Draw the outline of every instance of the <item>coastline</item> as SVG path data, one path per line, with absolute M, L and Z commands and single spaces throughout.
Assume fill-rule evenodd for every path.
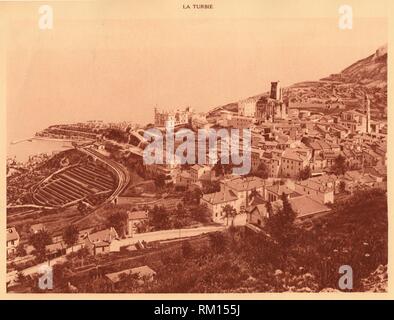
M 15 145 L 23 142 L 35 140 L 48 141 L 67 142 L 87 142 L 91 140 L 87 139 L 69 139 L 57 138 L 45 137 L 37 136 L 33 136 L 33 137 L 17 140 L 15 140 L 10 143 L 11 145 Z

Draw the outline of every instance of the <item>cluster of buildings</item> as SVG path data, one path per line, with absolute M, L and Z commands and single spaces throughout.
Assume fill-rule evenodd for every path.
M 334 195 L 338 187 L 339 178 L 332 176 L 312 178 L 304 181 L 295 181 L 289 180 L 285 182 L 275 179 L 264 179 L 254 176 L 248 177 L 234 177 L 222 180 L 220 184 L 220 191 L 209 194 L 204 194 L 201 200 L 202 203 L 206 204 L 212 215 L 213 221 L 223 223 L 227 220 L 225 209 L 226 206 L 230 206 L 235 209 L 238 214 L 241 213 L 247 214 L 247 222 L 261 225 L 263 220 L 262 217 L 257 217 L 255 213 L 256 207 L 261 213 L 264 206 L 269 202 L 275 204 L 281 201 L 282 196 L 284 193 L 291 203 L 296 205 L 292 208 L 297 212 L 298 217 L 309 217 L 312 215 L 328 213 L 330 209 L 327 205 L 334 202 Z M 266 209 L 263 214 L 267 214 Z
M 65 242 L 61 233 L 56 233 L 51 236 L 51 243 L 45 246 L 46 258 L 51 259 L 61 255 L 67 254 L 73 251 L 76 251 L 82 248 L 86 248 L 91 255 L 104 254 L 110 252 L 116 252 L 120 250 L 121 244 L 121 238 L 116 230 L 112 227 L 99 230 L 97 230 L 90 228 L 79 230 L 76 243 L 72 246 L 68 246 Z M 127 212 L 127 220 L 125 234 L 125 238 L 132 238 L 134 234 L 139 233 L 139 228 L 148 222 L 148 212 L 144 210 L 132 211 Z M 22 244 L 27 254 L 31 254 L 33 252 L 34 248 L 25 241 L 21 241 L 21 237 L 14 226 L 6 229 L 7 234 L 6 245 L 8 258 L 16 255 L 18 246 Z M 28 234 L 31 235 L 43 231 L 48 231 L 45 225 L 41 223 L 37 223 L 30 226 Z
M 194 113 L 192 108 L 188 107 L 183 110 L 179 109 L 178 109 L 174 111 L 168 111 L 160 110 L 157 108 L 154 109 L 154 125 L 157 127 L 172 127 L 180 125 L 185 125 L 189 123 L 193 114 Z
M 279 81 L 271 83 L 271 89 L 268 96 L 258 96 L 239 101 L 237 110 L 222 110 L 207 118 L 203 124 L 215 128 L 250 128 L 252 133 L 251 162 L 251 172 L 248 178 L 237 177 L 220 181 L 221 188 L 219 192 L 204 195 L 202 200 L 208 207 L 216 221 L 223 219 L 223 208 L 228 204 L 232 206 L 239 212 L 250 210 L 249 193 L 253 190 L 258 192 L 264 201 L 274 202 L 279 200 L 282 193 L 288 194 L 292 204 L 301 216 L 330 211 L 326 204 L 334 202 L 334 195 L 346 192 L 351 193 L 358 189 L 375 187 L 386 188 L 387 142 L 387 122 L 371 119 L 370 100 L 366 94 L 358 109 L 341 108 L 334 113 L 324 114 L 291 107 L 284 97 Z M 212 170 L 212 165 L 201 165 L 197 164 L 182 170 L 175 165 L 171 169 L 167 164 L 166 173 L 168 181 L 188 187 L 199 186 L 205 181 L 217 180 Z M 335 167 L 340 156 L 344 160 L 345 174 L 339 174 Z

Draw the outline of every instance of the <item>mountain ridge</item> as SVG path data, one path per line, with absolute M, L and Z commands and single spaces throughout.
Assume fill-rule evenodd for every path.
M 374 53 L 365 58 L 359 60 L 350 65 L 339 72 L 317 80 L 299 82 L 284 88 L 283 96 L 285 100 L 289 101 L 290 107 L 316 110 L 317 109 L 327 110 L 333 105 L 351 109 L 359 107 L 366 93 L 371 100 L 371 113 L 374 118 L 384 118 L 387 110 L 387 45 L 383 45 L 377 49 Z M 237 111 L 238 102 L 250 99 L 254 99 L 268 95 L 268 91 L 236 102 L 232 102 L 212 109 L 208 114 L 214 114 L 221 110 Z

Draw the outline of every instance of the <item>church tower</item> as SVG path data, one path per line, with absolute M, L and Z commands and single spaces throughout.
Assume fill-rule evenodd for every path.
M 366 133 L 370 134 L 369 133 L 371 132 L 371 128 L 370 111 L 370 100 L 367 94 L 365 94 L 364 101 L 364 112 L 366 116 Z

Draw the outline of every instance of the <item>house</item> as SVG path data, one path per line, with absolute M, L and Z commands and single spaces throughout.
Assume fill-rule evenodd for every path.
M 196 183 L 203 179 L 208 180 L 210 180 L 211 170 L 212 170 L 211 167 L 210 167 L 206 165 L 195 164 L 189 170 L 192 181 L 192 183 Z
M 300 151 L 302 150 L 286 149 L 283 153 L 281 157 L 281 167 L 280 169 L 282 177 L 293 178 L 297 178 L 302 170 L 304 170 L 309 164 L 310 157 L 310 153 L 306 150 Z
M 242 129 L 246 128 L 250 128 L 254 122 L 254 118 L 250 117 L 243 116 L 239 115 L 233 115 L 229 121 L 228 119 L 228 126 L 235 128 Z
M 320 202 L 313 199 L 305 195 L 289 199 L 289 202 L 293 210 L 296 214 L 296 219 L 301 220 L 312 217 L 312 216 L 323 215 L 331 211 L 331 209 L 325 205 Z
M 344 182 L 345 186 L 345 190 L 350 193 L 352 193 L 358 189 L 371 188 L 381 188 L 385 189 L 385 183 L 381 182 L 381 178 L 372 175 L 368 173 L 362 172 L 355 170 L 347 171 L 344 176 L 342 181 Z
M 334 184 L 327 181 L 326 183 L 322 183 L 322 180 L 317 179 L 313 178 L 314 179 L 309 179 L 301 181 L 297 181 L 295 184 L 295 191 L 301 194 L 307 195 L 309 197 L 323 204 L 334 203 Z
M 135 268 L 127 269 L 117 272 L 105 274 L 105 277 L 112 283 L 114 287 L 124 279 L 124 277 L 131 275 L 135 275 L 136 279 L 139 284 L 142 284 L 147 281 L 152 281 L 156 275 L 156 272 L 148 266 L 144 264 L 144 266 L 137 267 Z
M 221 191 L 226 189 L 230 190 L 237 196 L 239 205 L 240 206 L 240 210 L 244 210 L 249 204 L 250 199 L 250 195 L 255 191 L 264 197 L 264 192 L 266 184 L 266 180 L 254 176 L 249 177 L 238 177 L 227 180 L 221 181 Z
M 223 209 L 226 205 L 230 205 L 235 208 L 239 213 L 240 209 L 240 205 L 239 200 L 236 194 L 232 190 L 228 189 L 223 189 L 223 190 L 213 193 L 208 194 L 204 194 L 201 199 L 201 203 L 206 205 L 212 216 L 213 221 L 218 222 L 224 223 L 225 215 Z
M 187 188 L 188 188 L 192 185 L 193 181 L 191 174 L 188 170 L 182 170 L 177 176 L 176 180 L 176 184 L 179 186 L 183 186 Z
M 333 189 L 334 193 L 334 195 L 340 192 L 340 181 L 339 177 L 333 174 L 322 174 L 324 175 L 308 178 L 310 179 L 307 180 L 312 181 L 325 187 Z
M 364 166 L 368 167 L 369 166 L 380 166 L 385 165 L 385 155 L 381 156 L 383 155 L 379 154 L 371 149 L 367 148 L 365 148 L 362 152 L 363 159 L 364 163 Z
M 7 255 L 10 255 L 15 253 L 20 241 L 20 237 L 15 227 L 11 227 L 6 229 L 6 241 Z
M 376 166 L 374 167 L 369 167 L 364 169 L 364 173 L 368 174 L 376 179 L 377 182 L 382 182 L 387 180 L 387 168 L 384 166 Z
M 348 110 L 350 111 L 345 111 L 341 113 L 340 124 L 346 127 L 353 133 L 365 133 L 369 130 L 367 130 L 368 120 L 367 115 L 357 110 Z
M 289 198 L 289 202 L 293 210 L 296 214 L 296 222 L 308 218 L 319 215 L 324 215 L 331 211 L 331 209 L 325 205 L 305 195 L 300 195 L 292 198 Z M 247 216 L 247 223 L 250 223 L 260 227 L 264 226 L 264 222 L 269 216 L 266 204 L 258 204 L 250 209 Z M 271 203 L 272 209 L 273 214 L 282 208 L 283 205 L 282 200 L 277 200 Z
M 144 224 L 148 222 L 148 212 L 143 210 L 139 210 L 141 211 L 128 211 L 127 214 L 128 215 L 127 222 L 127 236 L 132 237 L 134 233 L 138 233 L 139 227 Z
M 264 156 L 264 151 L 260 149 L 251 147 L 251 169 L 252 173 L 256 173 L 258 170 L 260 165 L 263 161 L 262 160 L 263 154 Z
M 301 195 L 295 191 L 291 188 L 287 187 L 289 186 L 276 184 L 271 186 L 267 186 L 265 192 L 265 200 L 269 202 L 274 202 L 281 199 L 282 195 L 285 194 L 288 199 L 299 196 Z
M 260 97 L 252 97 L 239 101 L 238 102 L 238 114 L 244 116 L 250 117 L 254 117 L 254 116 L 256 112 L 256 104 L 259 98 Z
M 267 203 L 262 203 L 250 207 L 247 211 L 247 222 L 248 224 L 252 224 L 260 227 L 264 226 L 265 220 L 269 218 L 269 214 L 267 208 Z M 280 200 L 271 203 L 273 211 L 274 213 L 280 207 L 281 203 L 281 201 Z
M 46 231 L 46 228 L 44 224 L 40 223 L 36 224 L 34 224 L 30 226 L 30 233 L 35 234 L 41 231 Z
M 85 235 L 85 239 L 84 245 L 89 251 L 93 255 L 101 254 L 110 252 L 115 251 L 119 251 L 119 240 L 118 242 L 119 237 L 115 229 L 113 227 L 103 230 L 93 233 Z

